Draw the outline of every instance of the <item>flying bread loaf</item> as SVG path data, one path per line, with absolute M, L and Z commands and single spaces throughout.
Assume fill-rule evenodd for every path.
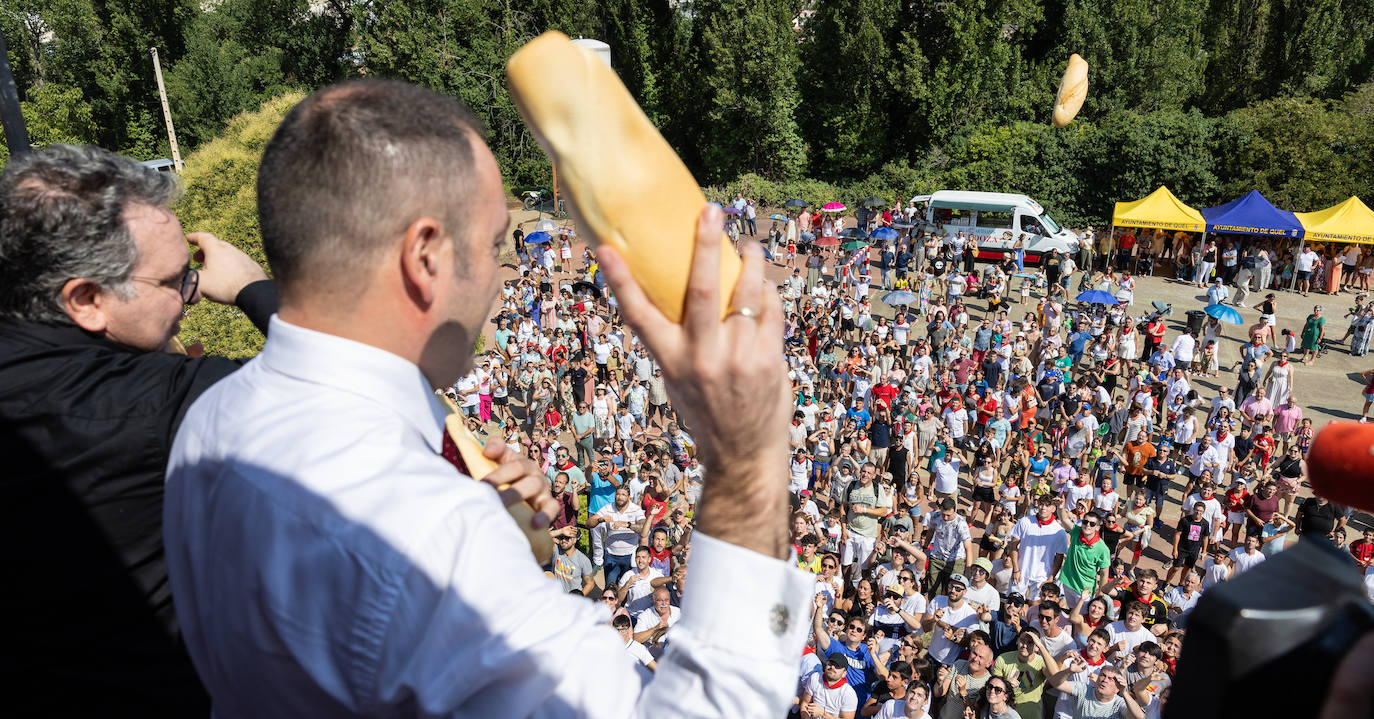
M 1088 63 L 1076 53 L 1070 56 L 1067 68 L 1062 78 L 1056 97 L 1053 110 L 1053 125 L 1058 128 L 1066 127 L 1075 117 L 1086 98 L 1088 87 Z
M 637 104 L 616 74 L 597 55 L 576 46 L 562 33 L 547 31 L 516 52 L 508 62 L 507 75 L 511 95 L 526 123 L 555 163 L 572 202 L 572 210 L 586 236 L 598 244 L 611 245 L 624 257 L 635 279 L 655 306 L 670 320 L 681 323 L 697 220 L 707 201 L 694 178 Z M 727 315 L 742 263 L 733 250 L 722 249 L 720 270 L 721 316 Z

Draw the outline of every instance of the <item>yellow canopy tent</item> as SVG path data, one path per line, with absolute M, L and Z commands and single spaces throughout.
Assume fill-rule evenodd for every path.
M 1205 230 L 1205 219 L 1199 211 L 1185 204 L 1175 197 L 1166 186 L 1161 186 L 1145 198 L 1131 202 L 1116 202 L 1111 224 L 1115 227 L 1136 227 L 1201 232 Z
M 1374 212 L 1357 197 L 1353 196 L 1340 204 L 1318 211 L 1294 214 L 1305 229 L 1305 236 L 1308 241 L 1330 241 L 1369 244 L 1374 244 Z

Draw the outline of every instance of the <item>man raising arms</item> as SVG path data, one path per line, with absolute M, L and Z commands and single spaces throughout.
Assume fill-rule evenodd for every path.
M 402 82 L 364 80 L 321 89 L 292 110 L 267 146 L 258 177 L 263 244 L 280 287 L 281 305 L 262 355 L 197 400 L 178 433 L 168 470 L 165 533 L 173 592 L 189 650 L 221 717 L 384 715 L 671 717 L 709 704 L 732 716 L 781 716 L 792 705 L 813 577 L 788 561 L 787 386 L 782 366 L 782 306 L 765 287 L 760 249 L 749 242 L 729 317 L 720 318 L 721 212 L 708 207 L 699 219 L 682 326 L 671 322 L 650 304 L 621 256 L 604 244 L 597 259 L 619 298 L 621 314 L 658 359 L 676 411 L 692 427 L 707 474 L 692 540 L 692 574 L 671 648 L 658 660 L 656 680 L 644 686 L 602 606 L 569 596 L 531 561 L 528 542 L 503 507 L 523 501 L 538 509 L 533 528 L 544 528 L 555 506 L 538 466 L 496 441 L 484 453 L 500 466 L 478 483 L 445 455 L 444 410 L 431 392 L 470 371 L 472 347 L 499 287 L 496 259 L 509 226 L 499 169 L 470 113 L 458 101 Z

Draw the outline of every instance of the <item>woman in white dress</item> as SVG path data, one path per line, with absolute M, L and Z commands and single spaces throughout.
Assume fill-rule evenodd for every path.
M 1138 333 L 1128 317 L 1121 328 L 1117 341 L 1117 353 L 1120 357 L 1133 360 L 1138 356 L 1136 341 Z
M 1129 307 L 1133 305 L 1133 300 L 1134 290 L 1136 285 L 1135 280 L 1129 273 L 1123 273 L 1118 282 L 1118 290 L 1114 297 L 1119 301 Z
M 1279 358 L 1272 363 L 1266 373 L 1262 384 L 1265 388 L 1266 394 L 1272 405 L 1277 408 L 1285 404 L 1293 389 L 1293 374 L 1287 352 L 1279 352 Z

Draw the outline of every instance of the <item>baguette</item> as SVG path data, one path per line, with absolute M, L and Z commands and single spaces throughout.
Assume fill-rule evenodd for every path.
M 1071 122 L 1079 111 L 1086 98 L 1088 87 L 1088 63 L 1075 52 L 1070 56 L 1067 68 L 1062 78 L 1056 97 L 1053 112 L 1053 125 L 1058 128 L 1063 128 Z
M 507 64 L 507 78 L 512 98 L 529 128 L 556 165 L 580 228 L 593 243 L 612 246 L 624 257 L 634 277 L 656 307 L 670 320 L 681 323 L 698 218 L 707 200 L 687 168 L 642 111 L 616 74 L 597 56 L 572 44 L 564 34 L 546 31 L 514 54 Z M 720 316 L 727 315 L 742 264 L 722 231 Z

